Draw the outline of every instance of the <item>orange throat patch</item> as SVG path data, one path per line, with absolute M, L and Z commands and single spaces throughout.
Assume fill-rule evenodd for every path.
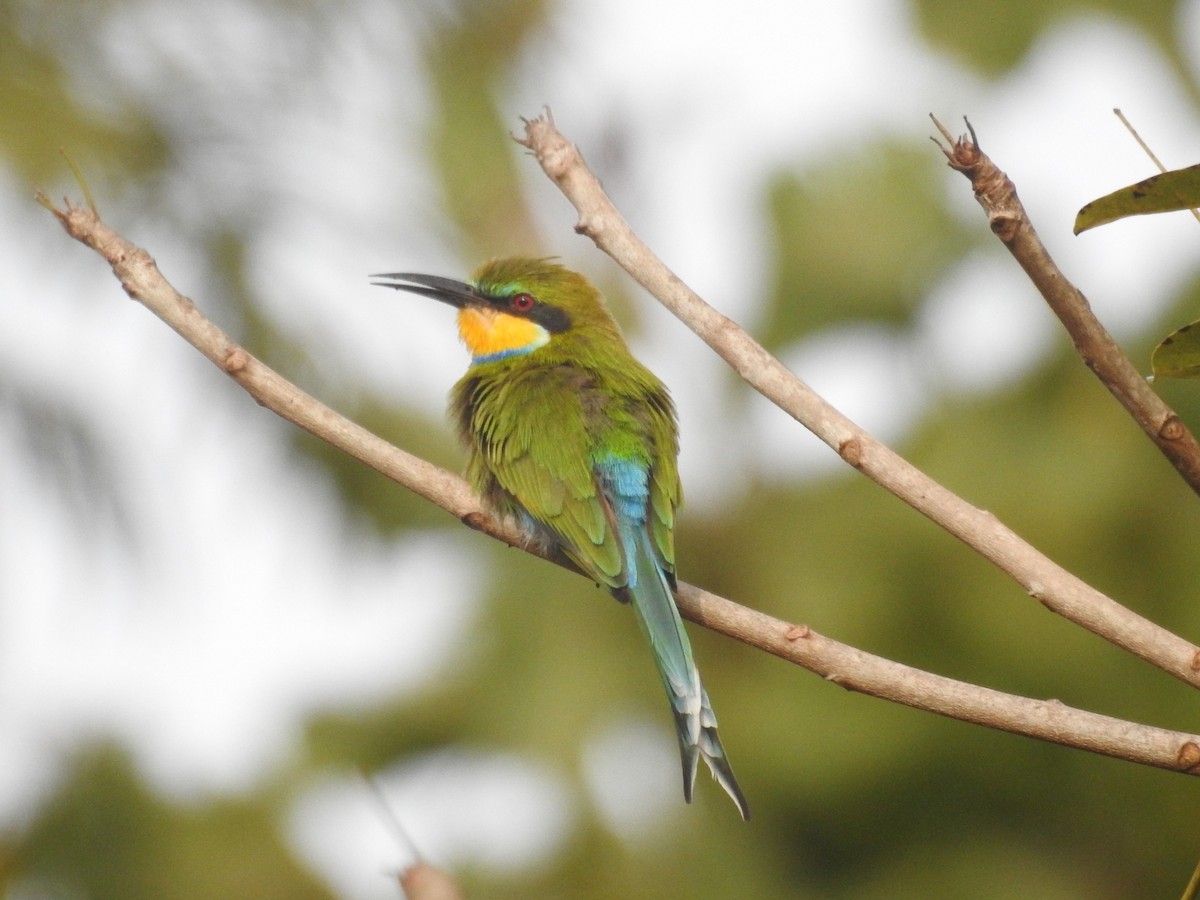
M 487 361 L 530 352 L 546 344 L 550 337 L 549 332 L 536 322 L 487 308 L 467 306 L 458 311 L 457 320 L 460 337 L 476 362 Z

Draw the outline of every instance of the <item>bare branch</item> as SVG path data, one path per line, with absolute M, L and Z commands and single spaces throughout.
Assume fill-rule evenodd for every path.
M 488 515 L 465 483 L 460 478 L 420 458 L 404 452 L 324 406 L 247 352 L 201 313 L 189 299 L 176 291 L 163 277 L 151 255 L 110 229 L 92 210 L 68 204 L 65 210 L 50 207 L 70 235 L 93 249 L 108 261 L 126 293 L 149 309 L 246 390 L 260 404 L 356 458 L 474 527 L 514 546 L 522 542 L 519 530 Z
M 823 636 L 802 625 L 792 625 L 688 585 L 680 585 L 679 604 L 690 620 L 745 642 L 797 664 L 844 688 L 949 717 L 1098 753 L 1160 767 L 1169 756 L 1174 759 L 1166 768 L 1200 775 L 1200 743 L 1187 736 L 1181 743 L 1176 733 L 1075 709 L 1055 700 L 1042 701 L 1020 697 L 940 676 L 861 651 Z
M 399 873 L 398 880 L 407 900 L 465 900 L 466 895 L 456 880 L 446 872 L 424 862 L 419 862 Z
M 1000 568 L 1047 608 L 1192 685 L 1200 687 L 1200 648 L 1120 605 L 1053 562 L 989 513 L 968 504 L 859 427 L 817 394 L 730 319 L 707 304 L 662 263 L 640 239 L 614 205 L 575 147 L 557 130 L 548 112 L 526 123 L 526 136 L 519 142 L 531 150 L 547 175 L 557 184 L 580 215 L 576 230 L 587 236 L 699 336 L 748 383 L 836 451 L 846 461 Z
M 935 117 L 934 122 L 952 147 L 942 149 L 951 168 L 964 174 L 971 182 L 975 197 L 986 213 L 991 230 L 1009 250 L 1068 332 L 1080 357 L 1156 445 L 1192 489 L 1200 494 L 1200 444 L 1172 409 L 1154 391 L 1095 316 L 1085 296 L 1064 275 L 1051 258 L 1019 200 L 1014 184 L 980 149 L 973 134 L 954 139 Z
M 956 681 L 877 657 L 819 635 L 806 626 L 784 622 L 683 583 L 677 597 L 682 614 L 690 620 L 802 666 L 843 687 L 954 718 L 1126 760 L 1188 774 L 1200 774 L 1200 736 L 1131 723 L 1067 707 L 1057 702 L 1026 699 Z M 68 205 L 64 211 L 48 204 L 69 234 L 106 258 L 127 293 L 151 310 L 231 377 L 265 407 L 319 437 L 456 516 L 471 527 L 537 556 L 538 548 L 525 544 L 519 531 L 486 512 L 463 479 L 392 446 L 318 402 L 246 352 L 197 310 L 194 304 L 166 282 L 150 255 L 106 226 L 92 210 Z

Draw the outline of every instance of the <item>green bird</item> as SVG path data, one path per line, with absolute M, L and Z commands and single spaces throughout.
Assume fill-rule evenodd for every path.
M 675 583 L 673 528 L 682 493 L 677 467 L 678 435 L 673 402 L 661 381 L 633 357 L 599 291 L 582 276 L 546 259 L 502 258 L 485 263 L 467 283 L 430 275 L 397 273 L 375 275 L 376 284 L 430 297 L 456 307 L 459 333 L 471 355 L 470 367 L 451 392 L 451 411 L 468 454 L 467 477 L 486 502 L 500 514 L 512 516 L 549 552 L 563 555 L 622 602 L 631 604 L 651 648 L 671 705 L 682 758 L 684 797 L 690 803 L 700 758 L 748 819 L 749 811 L 718 736 L 716 717 L 701 681 L 673 594 Z

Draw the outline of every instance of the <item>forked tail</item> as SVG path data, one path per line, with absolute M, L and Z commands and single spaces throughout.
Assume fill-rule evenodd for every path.
M 717 729 L 717 720 L 706 692 L 703 688 L 684 626 L 673 598 L 666 575 L 656 562 L 648 544 L 650 539 L 643 530 L 638 537 L 642 544 L 633 548 L 627 593 L 650 645 L 671 704 L 682 760 L 685 800 L 691 802 L 699 758 L 703 759 L 715 779 L 733 799 L 744 820 L 749 818 L 748 806 L 725 754 Z

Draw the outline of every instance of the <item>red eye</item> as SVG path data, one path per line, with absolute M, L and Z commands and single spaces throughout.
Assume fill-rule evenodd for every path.
M 514 295 L 510 298 L 509 302 L 512 309 L 519 312 L 523 312 L 531 310 L 534 306 L 536 302 L 534 297 L 527 293 L 522 292 Z

